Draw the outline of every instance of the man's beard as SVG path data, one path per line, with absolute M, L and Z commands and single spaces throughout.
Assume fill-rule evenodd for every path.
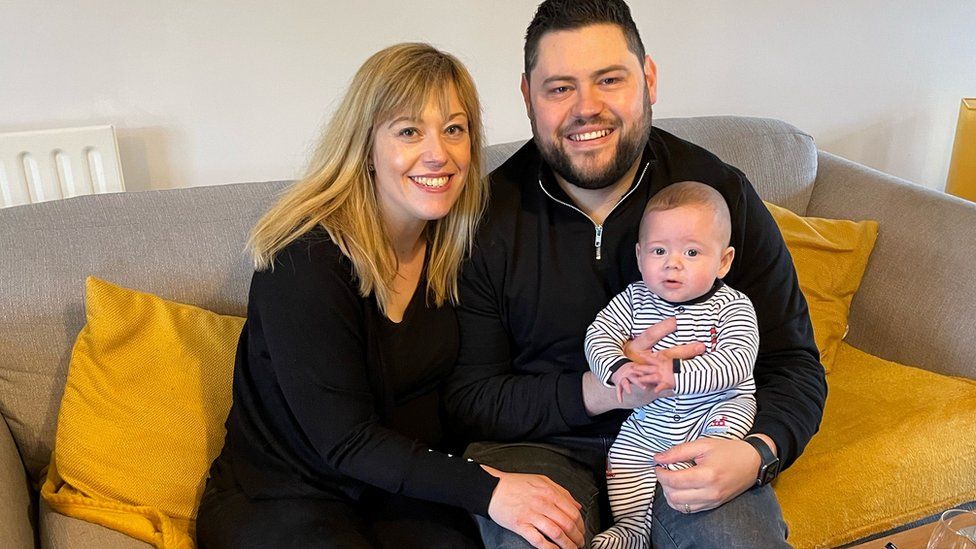
M 535 116 L 531 117 L 533 135 L 542 157 L 555 172 L 570 184 L 583 189 L 601 189 L 613 185 L 623 177 L 641 155 L 647 141 L 652 126 L 652 109 L 650 101 L 645 95 L 644 109 L 641 117 L 629 132 L 619 124 L 613 124 L 616 132 L 620 132 L 616 149 L 610 162 L 602 167 L 587 167 L 584 160 L 581 166 L 575 166 L 569 156 L 561 145 L 561 136 L 557 142 L 542 140 L 536 127 Z M 575 123 L 581 126 L 594 120 L 579 119 Z

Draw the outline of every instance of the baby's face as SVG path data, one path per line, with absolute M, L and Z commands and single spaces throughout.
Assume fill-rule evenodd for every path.
M 685 302 L 704 295 L 712 286 L 716 278 L 723 278 L 730 268 L 735 251 L 724 243 L 714 215 L 709 209 L 697 206 L 683 206 L 675 209 L 647 213 L 637 249 L 638 265 L 644 282 L 651 291 L 670 302 Z

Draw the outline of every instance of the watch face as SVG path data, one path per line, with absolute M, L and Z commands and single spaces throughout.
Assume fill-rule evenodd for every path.
M 770 450 L 766 443 L 759 438 L 751 437 L 746 437 L 745 441 L 751 444 L 759 454 L 761 459 L 761 463 L 757 477 L 757 484 L 761 485 L 765 485 L 772 481 L 778 473 L 780 468 L 780 461 Z
M 760 481 L 762 485 L 766 485 L 774 479 L 778 473 L 780 464 L 777 457 L 773 462 L 762 466 L 760 477 Z

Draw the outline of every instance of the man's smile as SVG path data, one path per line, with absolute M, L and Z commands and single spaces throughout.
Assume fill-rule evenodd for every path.
M 611 128 L 596 130 L 591 131 L 574 133 L 567 136 L 568 139 L 575 142 L 586 142 L 595 140 L 609 136 L 615 131 Z

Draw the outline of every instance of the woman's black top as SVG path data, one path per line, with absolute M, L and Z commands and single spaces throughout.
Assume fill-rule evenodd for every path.
M 220 461 L 231 466 L 236 481 L 251 498 L 316 497 L 357 500 L 367 485 L 419 499 L 450 504 L 487 517 L 488 503 L 498 480 L 458 455 L 444 454 L 438 398 L 440 386 L 455 364 L 458 347 L 458 331 L 453 307 L 428 304 L 423 277 L 399 324 L 381 314 L 373 297 L 361 298 L 351 264 L 323 230 L 315 230 L 291 244 L 277 255 L 274 269 L 254 273 L 250 288 L 247 320 L 239 342 L 233 384 L 233 404 L 226 423 L 227 437 Z

